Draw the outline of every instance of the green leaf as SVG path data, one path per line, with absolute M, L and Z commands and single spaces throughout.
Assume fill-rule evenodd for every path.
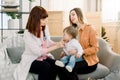
M 21 34 L 25 33 L 24 32 L 24 30 L 20 30 L 16 33 Z
M 102 37 L 103 37 L 107 34 L 106 33 L 107 32 L 102 33 Z
M 107 39 L 109 37 L 103 37 L 103 39 Z
M 15 18 L 19 19 L 22 18 L 22 13 L 18 13 L 10 12 L 6 12 L 7 15 L 11 17 L 11 19 L 17 19 Z
M 12 12 L 6 12 L 7 15 L 11 17 L 11 19 L 16 19 L 16 14 Z
M 31 2 L 36 1 L 34 0 L 28 0 Z
M 107 41 L 109 40 L 107 36 L 106 35 L 106 31 L 104 27 L 101 27 L 101 37 Z
M 20 13 L 16 15 L 17 19 L 21 19 L 22 17 L 22 13 L 21 15 Z

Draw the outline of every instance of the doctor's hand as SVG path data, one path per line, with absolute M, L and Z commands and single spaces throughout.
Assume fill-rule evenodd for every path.
M 64 47 L 64 44 L 61 42 L 57 42 L 56 45 L 59 49 L 60 48 Z

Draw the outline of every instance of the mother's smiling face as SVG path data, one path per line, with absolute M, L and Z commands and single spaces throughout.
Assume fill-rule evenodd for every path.
M 78 22 L 78 18 L 76 13 L 73 9 L 70 13 L 70 19 L 72 23 L 76 24 Z

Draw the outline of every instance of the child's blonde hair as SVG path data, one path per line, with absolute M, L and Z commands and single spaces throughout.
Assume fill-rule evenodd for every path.
M 72 38 L 76 38 L 77 34 L 77 29 L 72 26 L 69 26 L 67 27 L 62 31 L 65 32 L 72 36 Z

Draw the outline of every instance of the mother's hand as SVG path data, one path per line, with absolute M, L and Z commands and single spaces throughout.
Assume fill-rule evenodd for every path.
M 73 49 L 69 50 L 69 52 L 70 55 L 74 55 L 78 52 L 77 51 L 76 49 Z

